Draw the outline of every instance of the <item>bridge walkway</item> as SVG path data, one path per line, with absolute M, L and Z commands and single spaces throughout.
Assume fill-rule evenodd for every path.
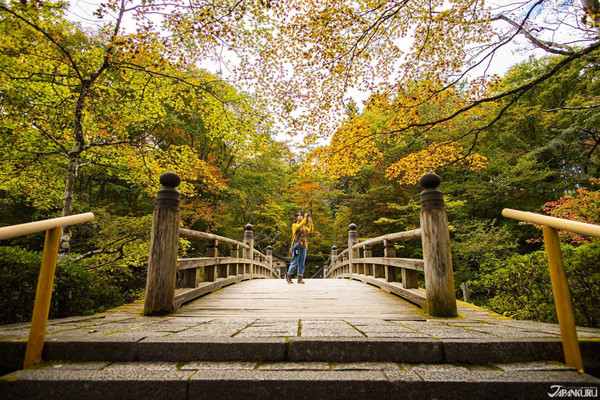
M 395 397 L 463 399 L 467 397 L 492 398 L 547 398 L 554 385 L 599 390 L 600 380 L 589 375 L 600 372 L 600 329 L 577 328 L 587 374 L 580 374 L 564 364 L 558 325 L 510 319 L 458 301 L 459 318 L 429 318 L 417 307 L 370 285 L 344 279 L 310 280 L 304 285 L 288 285 L 282 280 L 246 280 L 186 304 L 174 314 L 150 317 L 142 315 L 143 303 L 138 302 L 92 316 L 50 320 L 43 355 L 46 362 L 36 368 L 16 371 L 0 378 L 0 394 L 7 399 L 79 399 L 83 392 L 88 399 L 122 398 L 143 399 L 150 397 L 164 399 L 246 398 L 269 399 L 281 394 L 290 399 L 347 398 L 376 399 Z M 0 326 L 0 360 L 4 371 L 21 369 L 30 324 Z

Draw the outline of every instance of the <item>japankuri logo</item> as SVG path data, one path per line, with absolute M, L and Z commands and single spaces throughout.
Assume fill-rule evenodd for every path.
M 551 392 L 548 393 L 549 397 L 566 398 L 566 397 L 585 398 L 598 398 L 598 387 L 591 386 L 587 387 L 567 387 L 559 385 L 551 385 Z

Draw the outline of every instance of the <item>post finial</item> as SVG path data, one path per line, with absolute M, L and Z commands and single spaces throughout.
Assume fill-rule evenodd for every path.
M 176 188 L 181 182 L 181 178 L 175 173 L 171 171 L 164 173 L 160 176 L 159 180 L 161 184 L 165 187 L 172 188 Z
M 179 191 L 175 189 L 181 182 L 181 178 L 173 172 L 166 172 L 160 176 L 159 180 L 163 187 L 158 192 L 156 200 L 157 209 L 167 209 L 179 211 L 180 197 Z
M 432 173 L 427 173 L 421 177 L 419 182 L 420 182 L 421 187 L 425 189 L 435 189 L 439 187 L 441 183 L 441 179 L 438 174 Z
M 267 250 L 272 250 L 272 246 L 270 245 L 268 245 L 267 248 Z
M 335 246 L 332 246 L 332 250 L 337 250 L 337 246 L 333 245 Z
M 441 182 L 441 178 L 435 173 L 427 173 L 421 177 L 420 184 L 424 189 L 420 195 L 421 211 L 440 210 L 444 210 L 444 201 L 442 192 L 438 188 Z
M 351 223 L 348 228 L 349 228 L 350 231 L 356 231 L 357 229 L 357 228 L 356 224 L 352 223 Z
M 253 225 L 249 223 L 245 225 L 245 230 L 248 231 L 252 231 L 253 229 Z

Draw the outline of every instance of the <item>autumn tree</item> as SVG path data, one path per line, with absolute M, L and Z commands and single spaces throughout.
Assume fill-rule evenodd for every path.
M 415 156 L 422 160 L 435 151 L 446 154 L 445 163 L 452 163 L 470 156 L 481 134 L 506 116 L 508 110 L 538 85 L 551 79 L 578 59 L 592 67 L 597 64 L 600 43 L 595 25 L 599 9 L 597 1 L 583 1 L 585 9 L 577 2 L 551 1 L 503 2 L 499 5 L 481 0 L 375 2 L 365 0 L 348 2 L 302 1 L 272 3 L 266 17 L 276 29 L 256 33 L 253 45 L 257 50 L 245 58 L 244 67 L 251 65 L 263 79 L 268 72 L 278 68 L 269 92 L 278 99 L 282 113 L 288 113 L 291 132 L 302 132 L 311 139 L 332 137 L 332 151 L 320 154 L 319 160 L 324 161 L 333 154 L 354 154 L 356 162 L 372 154 L 372 139 L 377 136 L 424 136 L 436 129 L 444 129 L 447 122 L 460 118 L 471 122 L 462 134 L 471 141 L 458 147 L 450 138 L 441 141 L 431 149 Z M 546 67 L 510 88 L 497 90 L 498 77 L 489 72 L 510 57 L 510 48 L 558 56 Z M 371 100 L 393 117 L 393 122 L 371 130 L 358 120 L 354 127 L 336 129 L 348 101 L 349 90 L 357 88 L 372 94 Z M 589 96 L 574 107 L 595 107 L 596 100 Z M 440 111 L 432 115 L 419 112 L 425 106 L 438 107 Z M 346 166 L 351 170 L 355 167 L 352 162 Z
M 3 190 L 27 192 L 35 207 L 50 209 L 61 192 L 62 216 L 73 213 L 75 187 L 82 168 L 94 165 L 109 167 L 116 173 L 127 171 L 128 181 L 148 185 L 148 190 L 154 190 L 157 175 L 166 169 L 174 169 L 184 177 L 183 193 L 191 194 L 191 180 L 214 186 L 218 180 L 197 147 L 178 144 L 166 130 L 169 125 L 165 117 L 171 109 L 184 113 L 203 113 L 204 128 L 210 137 L 221 137 L 224 142 L 254 137 L 247 116 L 265 117 L 260 111 L 239 105 L 240 94 L 227 88 L 218 78 L 197 69 L 193 64 L 200 59 L 213 57 L 214 45 L 224 38 L 222 15 L 237 23 L 236 7 L 225 2 L 201 6 L 204 12 L 196 14 L 193 45 L 188 45 L 183 33 L 164 35 L 160 32 L 178 29 L 178 6 L 151 2 L 137 5 L 130 1 L 118 0 L 102 4 L 95 14 L 103 23 L 97 32 L 86 34 L 81 27 L 65 19 L 66 2 L 12 2 L 0 3 L 1 58 L 2 138 L 6 147 Z M 68 251 L 70 228 L 65 228 L 61 240 L 61 250 Z M 162 14 L 164 18 L 160 27 L 148 16 Z M 133 30 L 124 27 L 132 20 L 136 22 Z M 65 184 L 59 186 L 55 182 L 61 178 Z M 197 10 L 191 4 L 186 10 Z

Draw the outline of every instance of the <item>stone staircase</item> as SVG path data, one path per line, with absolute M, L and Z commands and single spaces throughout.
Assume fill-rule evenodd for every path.
M 301 305 L 295 298 L 304 298 L 311 285 L 294 285 L 291 289 L 281 280 L 282 289 L 263 289 L 260 283 L 241 301 L 242 291 L 254 288 L 249 284 L 207 296 L 166 317 L 143 317 L 139 302 L 100 315 L 49 321 L 43 355 L 44 363 L 32 369 L 21 370 L 29 329 L 29 324 L 0 326 L 0 399 L 242 399 L 380 399 L 395 398 L 424 399 L 546 399 L 550 397 L 597 398 L 600 372 L 600 329 L 577 328 L 587 375 L 564 365 L 558 325 L 509 319 L 459 301 L 460 319 L 429 318 L 413 306 L 402 306 L 395 297 L 372 290 L 381 297 L 355 299 L 349 291 L 342 299 L 326 300 L 344 292 L 339 288 L 318 292 L 313 303 L 305 300 Z
M 561 343 L 555 339 L 438 339 L 422 337 L 411 338 L 285 337 L 247 337 L 239 335 L 226 338 L 215 336 L 148 335 L 153 324 L 144 324 L 145 331 L 128 330 L 110 335 L 82 337 L 71 334 L 49 335 L 44 351 L 44 363 L 32 369 L 15 371 L 0 377 L 0 399 L 8 399 L 176 399 L 233 399 L 242 398 L 265 399 L 275 398 L 298 399 L 383 399 L 387 398 L 444 399 L 482 398 L 491 399 L 547 399 L 549 395 L 561 390 L 574 390 L 572 398 L 581 398 L 586 394 L 597 396 L 600 380 L 588 374 L 581 374 L 558 361 L 562 358 Z M 25 349 L 25 341 L 0 341 L 1 362 L 4 369 L 18 368 Z M 599 365 L 600 341 L 581 341 L 587 366 Z
M 138 399 L 146 398 L 163 399 L 239 399 L 243 398 L 264 399 L 278 398 L 295 399 L 381 399 L 392 398 L 427 399 L 431 398 L 446 399 L 482 398 L 489 399 L 546 399 L 561 387 L 597 393 L 598 380 L 588 375 L 583 375 L 558 363 L 542 362 L 477 365 L 385 363 L 368 362 L 352 363 L 308 362 L 254 362 L 244 361 L 212 362 L 196 361 L 176 363 L 172 362 L 105 362 L 52 362 L 32 370 L 17 372 L 2 378 L 0 387 L 3 399 Z

